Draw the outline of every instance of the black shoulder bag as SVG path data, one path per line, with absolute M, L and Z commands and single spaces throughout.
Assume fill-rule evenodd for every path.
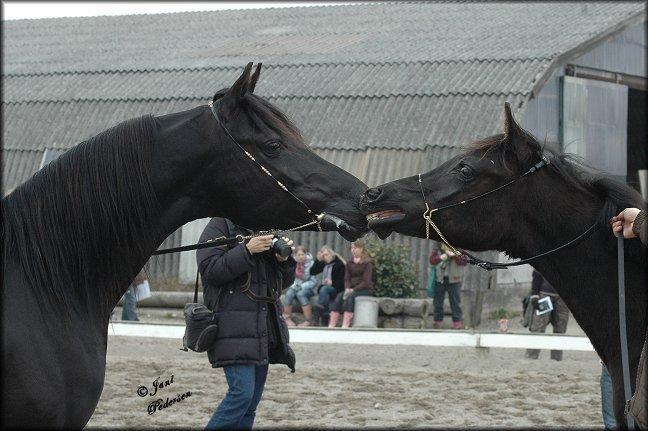
M 215 313 L 203 304 L 198 303 L 198 292 L 199 270 L 196 277 L 194 297 L 194 302 L 186 304 L 184 308 L 184 314 L 186 326 L 183 338 L 183 347 L 181 350 L 188 351 L 188 349 L 197 352 L 205 352 L 213 345 L 217 338 L 218 326 Z M 218 295 L 220 298 L 220 290 Z

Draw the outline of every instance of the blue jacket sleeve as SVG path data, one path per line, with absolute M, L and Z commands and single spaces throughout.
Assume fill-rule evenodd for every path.
M 198 267 L 204 284 L 208 284 L 214 286 L 222 285 L 231 281 L 239 277 L 250 270 L 255 264 L 244 244 L 240 244 L 228 250 L 220 247 L 199 249 L 196 254 Z M 212 218 L 201 235 L 200 242 L 221 236 L 230 236 L 225 220 L 221 218 Z

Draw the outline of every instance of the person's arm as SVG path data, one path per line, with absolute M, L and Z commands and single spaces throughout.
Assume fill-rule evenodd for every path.
M 296 262 L 291 255 L 285 261 L 281 262 L 277 262 L 279 270 L 282 275 L 282 290 L 287 288 L 292 285 L 295 279 L 295 274 Z
M 322 272 L 324 267 L 327 264 L 323 261 L 317 260 L 315 260 L 309 271 L 310 275 L 313 276 Z
M 351 279 L 350 272 L 347 267 L 346 269 L 345 267 L 344 278 L 344 288 L 345 290 L 350 289 L 352 288 L 351 283 Z
M 362 275 L 362 279 L 360 283 L 353 288 L 357 291 L 362 290 L 372 290 L 372 266 L 371 262 L 367 262 L 364 266 L 364 270 Z
M 646 211 L 640 211 L 634 221 L 632 230 L 634 234 L 638 236 L 643 244 L 647 246 L 648 234 L 648 227 L 646 224 Z
M 627 208 L 611 219 L 612 229 L 615 234 L 620 234 L 622 233 L 625 238 L 630 238 L 639 237 L 641 242 L 645 245 L 647 245 L 647 227 L 645 222 L 646 216 L 646 212 L 637 208 Z
M 333 266 L 331 273 L 332 282 L 332 286 L 336 289 L 337 292 L 343 292 L 345 284 L 344 282 L 345 274 L 345 266 L 338 258 L 337 262 Z
M 438 265 L 441 261 L 441 259 L 440 254 L 438 250 L 434 250 L 430 255 L 429 260 L 430 264 L 434 266 Z
M 235 279 L 250 270 L 255 264 L 249 252 L 244 244 L 240 244 L 228 250 L 221 247 L 212 247 L 197 250 L 196 255 L 197 263 L 204 285 L 208 284 L 214 286 L 225 284 Z M 200 237 L 199 242 L 203 242 L 220 236 L 228 236 L 229 234 L 225 220 L 221 218 L 212 218 Z

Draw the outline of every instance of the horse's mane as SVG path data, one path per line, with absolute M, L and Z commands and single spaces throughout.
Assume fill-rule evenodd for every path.
M 139 270 L 128 258 L 144 252 L 144 238 L 154 233 L 151 223 L 159 208 L 151 183 L 150 172 L 151 145 L 157 133 L 156 121 L 151 115 L 123 122 L 72 148 L 34 174 L 32 178 L 18 187 L 2 201 L 4 259 L 5 265 L 10 254 L 19 262 L 38 300 L 72 311 L 73 297 L 105 304 L 115 300 L 115 294 L 125 287 L 116 275 Z M 102 289 L 90 289 L 101 285 Z
M 631 187 L 608 176 L 603 172 L 594 168 L 581 157 L 573 154 L 566 154 L 561 152 L 556 145 L 541 144 L 533 135 L 525 131 L 522 139 L 531 147 L 531 154 L 537 155 L 531 160 L 527 161 L 528 166 L 524 166 L 524 171 L 539 161 L 540 154 L 546 156 L 550 162 L 548 168 L 558 175 L 567 183 L 578 190 L 594 197 L 598 197 L 604 200 L 604 205 L 599 214 L 597 222 L 601 225 L 609 226 L 609 219 L 624 209 L 630 207 L 645 209 L 646 203 L 641 194 Z M 506 145 L 504 135 L 500 134 L 477 141 L 464 148 L 468 154 L 492 154 L 499 159 L 500 164 L 511 174 L 516 174 L 507 163 Z M 525 145 L 523 142 L 517 145 Z M 518 176 L 523 172 L 517 172 Z

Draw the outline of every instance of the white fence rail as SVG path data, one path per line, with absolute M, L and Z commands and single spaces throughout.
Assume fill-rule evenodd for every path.
M 543 349 L 587 351 L 594 351 L 588 338 L 579 336 L 544 334 L 514 334 L 462 331 L 417 330 L 395 329 L 337 329 L 315 328 L 290 328 L 290 338 L 292 343 L 334 343 L 367 345 L 409 345 L 453 347 Z M 131 336 L 182 339 L 184 332 L 184 325 L 160 324 L 152 324 L 132 322 L 110 323 L 108 330 L 110 336 Z

